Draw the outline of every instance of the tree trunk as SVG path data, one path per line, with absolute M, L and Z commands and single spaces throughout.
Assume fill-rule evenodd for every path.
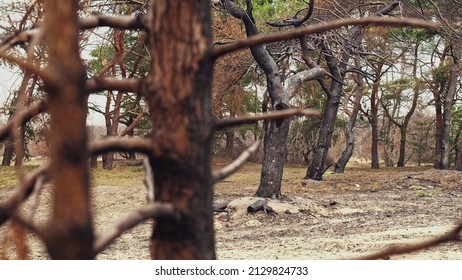
M 104 116 L 105 120 L 106 132 L 106 137 L 108 137 L 112 136 L 112 131 L 113 131 L 112 127 L 111 108 L 111 103 L 113 98 L 113 94 L 112 91 L 108 91 L 106 98 L 106 102 Z M 102 163 L 103 169 L 111 170 L 113 168 L 113 164 L 114 154 L 111 150 L 111 152 L 104 153 L 102 156 Z
M 283 169 L 286 158 L 287 150 L 286 144 L 290 125 L 290 120 L 278 120 L 276 121 L 271 121 L 269 127 L 266 131 L 264 146 L 264 158 L 262 164 L 262 170 L 259 187 L 256 193 L 257 196 L 268 197 L 280 197 Z M 283 88 L 278 66 L 264 45 L 259 45 L 250 47 L 251 53 L 261 69 L 265 72 L 268 92 L 271 102 L 273 110 L 280 110 L 288 108 L 289 97 Z M 236 18 L 242 20 L 245 26 L 247 36 L 251 37 L 259 34 L 253 17 L 251 1 L 246 1 L 247 6 L 247 10 L 245 11 L 235 3 L 231 1 L 222 1 L 226 11 Z
M 151 26 L 149 33 L 151 49 L 151 71 L 143 88 L 151 114 L 152 128 L 152 148 L 149 160 L 155 175 L 155 201 L 168 202 L 181 211 L 182 216 L 157 219 L 151 239 L 151 256 L 155 259 L 215 259 L 215 247 L 212 214 L 212 202 L 213 196 L 211 174 L 211 143 L 213 122 L 210 90 L 213 65 L 211 57 L 210 1 L 202 0 L 158 0 L 151 2 L 150 12 Z
M 364 82 L 362 76 L 357 73 L 355 81 L 357 83 L 357 87 L 355 91 L 355 97 L 353 103 L 353 107 L 349 115 L 349 120 L 345 129 L 346 145 L 345 150 L 343 151 L 341 156 L 336 163 L 334 169 L 335 173 L 343 173 L 347 164 L 349 161 L 354 151 L 355 139 L 354 131 L 353 131 L 357 118 L 359 111 L 360 106 L 360 102 L 362 98 L 364 90 Z M 360 66 L 359 59 L 355 59 L 355 66 L 359 68 Z M 345 98 L 345 104 L 349 101 Z
M 98 155 L 91 155 L 90 162 L 90 168 L 97 168 L 97 163 Z
M 50 149 L 51 165 L 50 170 L 53 186 L 53 208 L 51 220 L 45 234 L 45 243 L 51 258 L 56 259 L 93 259 L 93 234 L 90 207 L 89 185 L 87 155 L 87 139 L 86 120 L 87 114 L 84 90 L 85 72 L 79 54 L 78 38 L 79 34 L 77 22 L 78 1 L 48 0 L 46 9 L 47 13 L 45 23 L 46 30 L 45 39 L 48 47 L 49 59 L 49 73 L 54 79 L 46 84 L 48 95 L 48 108 L 51 118 Z
M 2 166 L 10 166 L 14 153 L 14 146 L 10 137 L 5 141 L 4 151 L 2 161 Z
M 314 152 L 313 159 L 307 171 L 305 178 L 308 179 L 308 178 L 321 181 L 325 168 L 324 164 L 326 160 L 328 150 L 330 147 L 336 119 L 342 90 L 342 84 L 336 81 L 333 81 L 330 93 L 328 96 L 324 109 L 317 142 Z M 343 75 L 335 77 L 341 82 L 343 79 Z
M 371 125 L 371 132 L 372 136 L 371 143 L 371 169 L 380 169 L 379 163 L 378 148 L 379 139 L 378 118 L 378 111 L 377 98 L 379 86 L 380 78 L 380 74 L 381 68 L 380 66 L 380 70 L 376 71 L 376 78 L 373 83 L 370 101 L 371 111 L 370 115 L 368 119 Z
M 444 102 L 443 113 L 443 131 L 442 140 L 441 163 L 441 169 L 448 169 L 450 164 L 449 158 L 450 152 L 450 136 L 452 117 L 452 111 L 451 111 L 456 94 L 457 84 L 457 80 L 459 76 L 460 67 L 459 64 L 461 57 L 461 49 L 457 47 L 453 47 L 453 65 L 451 68 L 450 78 L 448 91 Z
M 235 136 L 234 129 L 230 128 L 225 131 L 226 138 L 225 151 L 229 154 L 231 154 L 234 148 L 234 140 Z
M 274 198 L 281 198 L 281 185 L 283 173 L 283 168 L 287 155 L 287 140 L 290 124 L 290 120 L 286 119 L 279 122 L 275 121 L 271 121 L 266 135 L 265 137 L 264 154 L 260 183 L 256 193 L 257 197 Z
M 405 165 L 405 159 L 407 135 L 407 127 L 403 126 L 401 127 L 400 128 L 400 141 L 399 152 L 399 156 L 397 164 L 397 167 L 404 167 Z
M 443 137 L 443 122 L 442 101 L 441 99 L 443 87 L 442 85 L 439 90 L 436 89 L 432 90 L 433 95 L 435 102 L 434 101 L 435 113 L 435 139 L 434 158 L 434 162 L 433 167 L 437 169 L 442 169 L 441 161 Z

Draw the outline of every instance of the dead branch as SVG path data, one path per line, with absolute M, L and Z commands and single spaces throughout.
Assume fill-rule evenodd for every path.
M 98 141 L 93 142 L 89 144 L 89 154 L 102 154 L 107 152 L 114 151 L 128 152 L 135 151 L 145 153 L 150 153 L 152 144 L 148 139 L 144 138 L 128 138 L 112 137 L 108 137 Z
M 8 54 L 2 53 L 0 51 L 0 59 L 3 59 L 22 68 L 22 69 L 30 71 L 40 77 L 45 83 L 49 84 L 53 84 L 54 82 L 54 77 L 47 71 L 37 67 L 31 63 L 24 59 L 19 58 Z
M 110 16 L 99 14 L 100 15 L 95 15 L 91 17 L 87 18 L 80 19 L 78 23 L 79 29 L 83 30 L 95 28 L 100 27 L 108 27 L 124 29 L 143 29 L 147 30 L 149 26 L 146 16 L 147 15 L 129 16 L 120 15 L 116 16 Z
M 116 238 L 120 236 L 129 229 L 134 227 L 142 222 L 152 218 L 171 217 L 177 216 L 179 219 L 180 213 L 169 203 L 163 203 L 158 202 L 152 203 L 144 207 L 137 210 L 118 222 L 104 233 L 96 237 L 94 244 L 94 253 L 95 255 L 99 253 L 112 243 Z
M 248 116 L 233 118 L 224 119 L 217 122 L 214 126 L 215 130 L 220 130 L 224 129 L 228 127 L 241 125 L 250 123 L 254 123 L 263 120 L 269 120 L 280 119 L 295 116 L 317 117 L 320 116 L 320 111 L 313 109 L 302 109 L 296 108 L 298 109 L 292 109 L 273 111 L 266 113 Z
M 147 30 L 148 28 L 147 20 L 145 15 L 140 15 L 135 17 L 129 16 L 116 16 L 98 15 L 88 18 L 80 19 L 78 24 L 79 28 L 83 30 L 100 27 L 109 27 L 125 29 L 143 29 Z M 28 42 L 35 36 L 41 32 L 42 28 L 38 27 L 33 29 L 20 31 L 5 39 L 0 45 L 0 53 L 2 53 L 16 45 L 22 44 Z
M 122 137 L 126 135 L 132 131 L 138 123 L 139 123 L 146 112 L 146 111 L 144 108 L 133 121 L 127 128 L 118 135 L 120 137 Z
M 46 103 L 43 99 L 32 104 L 25 109 L 16 114 L 13 118 L 8 121 L 4 126 L 0 127 L 0 141 L 3 141 L 10 133 L 15 123 L 20 124 L 24 124 L 34 117 L 35 116 L 45 111 L 46 107 Z
M 288 19 L 284 19 L 283 21 L 277 22 L 267 22 L 268 25 L 275 27 L 279 27 L 294 26 L 296 27 L 301 25 L 309 19 L 312 15 L 314 11 L 314 0 L 310 0 L 308 4 L 308 8 L 306 9 L 307 11 L 305 15 L 302 19 L 297 19 L 297 14 L 301 12 L 300 11 L 295 15 L 292 18 Z
M 441 236 L 431 239 L 415 244 L 392 245 L 379 252 L 368 255 L 359 258 L 357 259 L 364 260 L 368 260 L 381 259 L 386 258 L 393 255 L 397 255 L 410 253 L 430 248 L 438 245 L 444 243 L 454 241 L 461 241 L 461 236 L 460 236 L 462 229 L 462 222 L 453 229 L 447 233 Z
M 95 77 L 86 81 L 85 89 L 87 93 L 97 92 L 104 90 L 121 90 L 119 91 L 138 93 L 140 92 L 141 83 L 141 79 L 135 78 L 127 78 L 123 79 L 111 78 L 108 77 L 104 78 L 99 77 Z
M 214 55 L 216 58 L 241 49 L 257 45 L 281 41 L 293 39 L 305 35 L 327 31 L 351 25 L 366 25 L 370 24 L 390 26 L 406 26 L 418 28 L 424 28 L 432 30 L 437 30 L 440 26 L 432 22 L 424 20 L 409 18 L 402 18 L 380 17 L 373 16 L 371 17 L 356 19 L 346 19 L 336 20 L 287 31 L 276 33 L 265 34 L 253 36 L 246 39 L 238 40 L 223 46 L 215 47 L 214 51 Z
M 46 164 L 33 171 L 30 175 L 26 176 L 22 183 L 18 186 L 16 190 L 7 200 L 0 202 L 0 226 L 11 217 L 15 213 L 18 206 L 30 196 L 33 191 L 37 181 L 40 177 L 46 182 L 47 178 L 49 166 L 50 165 Z
M 257 151 L 259 146 L 261 142 L 262 141 L 258 140 L 248 148 L 234 161 L 233 162 L 222 169 L 213 173 L 212 178 L 212 182 L 215 183 L 231 175 L 241 168 L 242 166 L 249 157 Z

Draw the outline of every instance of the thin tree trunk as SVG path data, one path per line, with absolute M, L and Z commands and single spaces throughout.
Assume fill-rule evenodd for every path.
M 377 71 L 376 69 L 376 78 L 373 83 L 370 101 L 371 111 L 370 115 L 368 119 L 371 125 L 371 132 L 372 136 L 371 143 L 371 169 L 380 169 L 379 163 L 378 148 L 379 139 L 378 118 L 378 111 L 377 98 L 379 86 L 380 78 L 380 72 L 382 67 L 381 65 Z
M 12 141 L 10 137 L 7 137 L 9 138 L 5 141 L 4 148 L 3 156 L 2 161 L 2 166 L 10 166 L 14 153 L 14 146 Z
M 452 51 L 454 64 L 451 68 L 449 86 L 447 94 L 444 102 L 443 113 L 443 131 L 442 140 L 441 163 L 441 169 L 448 169 L 450 164 L 449 158 L 450 152 L 450 136 L 452 117 L 452 107 L 456 93 L 457 85 L 457 80 L 459 76 L 460 67 L 459 64 L 461 57 L 461 49 L 457 47 L 453 47 Z
M 337 115 L 342 89 L 341 81 L 343 80 L 343 76 L 335 76 L 339 82 L 335 81 L 332 82 L 332 86 L 325 105 L 321 122 L 317 143 L 314 152 L 313 159 L 307 171 L 305 178 L 307 179 L 322 180 L 322 177 L 325 170 L 324 164 L 326 160 L 328 149 L 330 148 L 334 125 Z
M 349 115 L 349 120 L 345 129 L 346 142 L 346 146 L 341 156 L 336 163 L 334 169 L 335 173 L 343 173 L 347 164 L 349 161 L 354 151 L 355 141 L 354 128 L 359 111 L 360 106 L 360 102 L 362 98 L 364 89 L 364 82 L 362 76 L 357 73 L 356 78 L 357 87 L 355 90 L 355 97 L 353 103 L 353 107 Z M 358 59 L 355 59 L 355 63 L 356 67 L 360 67 Z M 345 102 L 349 102 L 346 99 L 345 97 Z
M 444 87 L 441 85 L 439 89 L 433 87 L 432 91 L 434 100 L 435 114 L 435 139 L 434 158 L 434 162 L 433 167 L 437 169 L 441 169 L 442 165 L 441 164 L 443 130 L 443 119 L 442 102 L 441 98 Z

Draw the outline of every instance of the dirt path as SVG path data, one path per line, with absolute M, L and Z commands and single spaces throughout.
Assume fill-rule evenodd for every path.
M 445 233 L 456 223 L 462 220 L 462 192 L 458 184 L 462 181 L 462 177 L 459 172 L 430 170 L 413 172 L 404 171 L 392 174 L 366 173 L 362 176 L 346 175 L 330 175 L 323 183 L 308 182 L 304 185 L 297 185 L 290 189 L 287 200 L 282 202 L 268 201 L 278 214 L 269 216 L 262 212 L 247 215 L 246 208 L 257 199 L 251 196 L 255 190 L 254 186 L 245 185 L 237 186 L 231 181 L 221 182 L 216 187 L 216 203 L 229 203 L 230 216 L 226 213 L 215 213 L 216 243 L 218 259 L 338 259 L 359 257 L 379 250 L 390 244 L 416 242 Z M 99 233 L 119 219 L 145 203 L 144 188 L 140 185 L 130 187 L 98 186 L 92 189 L 95 208 L 95 227 Z M 98 257 L 98 259 L 148 259 L 149 236 L 151 232 L 151 223 L 146 223 L 128 231 Z M 394 258 L 419 259 L 462 259 L 462 243 L 450 243 L 429 250 Z M 46 190 L 41 196 L 40 205 L 34 216 L 37 223 L 46 222 L 49 195 Z M 32 259 L 47 259 L 48 257 L 42 245 L 31 237 Z M 9 192 L 4 189 L 0 191 L 0 198 L 5 197 Z M 0 231 L 0 239 L 5 235 L 4 226 Z M 34 201 L 29 201 L 28 208 L 32 205 Z

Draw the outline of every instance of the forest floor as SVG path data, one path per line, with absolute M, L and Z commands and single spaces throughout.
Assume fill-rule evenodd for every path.
M 385 168 L 374 171 L 360 165 L 347 168 L 345 174 L 327 174 L 322 182 L 312 181 L 299 182 L 305 173 L 305 166 L 288 165 L 285 169 L 282 189 L 285 196 L 284 200 L 269 200 L 268 204 L 276 213 L 266 215 L 263 211 L 247 214 L 247 207 L 259 199 L 253 196 L 258 186 L 260 171 L 260 164 L 247 163 L 238 173 L 215 185 L 215 205 L 227 204 L 228 213 L 214 213 L 217 259 L 335 259 L 356 258 L 379 251 L 392 244 L 411 244 L 443 235 L 462 220 L 462 172 L 435 170 L 428 167 Z M 132 171 L 139 177 L 139 183 L 124 186 L 96 184 L 92 191 L 95 221 L 95 229 L 100 232 L 108 228 L 116 221 L 146 203 L 145 190 L 141 182 L 143 172 L 138 168 Z M 96 258 L 101 259 L 149 259 L 149 237 L 152 229 L 151 222 L 146 222 L 125 233 Z M 391 257 L 391 259 L 462 259 L 462 243 L 450 242 L 424 251 Z M 50 211 L 49 190 L 45 188 L 40 197 L 40 202 L 34 213 L 35 223 L 45 223 Z M 31 259 L 48 259 L 47 254 L 41 243 L 30 235 Z M 13 188 L 0 186 L 0 199 L 6 197 Z M 215 160 L 213 169 L 219 169 L 226 164 L 227 160 Z M 25 207 L 26 211 L 34 207 L 35 200 L 30 200 Z M 5 226 L 0 231 L 0 241 L 6 238 Z M 14 257 L 11 252 L 6 252 L 8 256 Z

